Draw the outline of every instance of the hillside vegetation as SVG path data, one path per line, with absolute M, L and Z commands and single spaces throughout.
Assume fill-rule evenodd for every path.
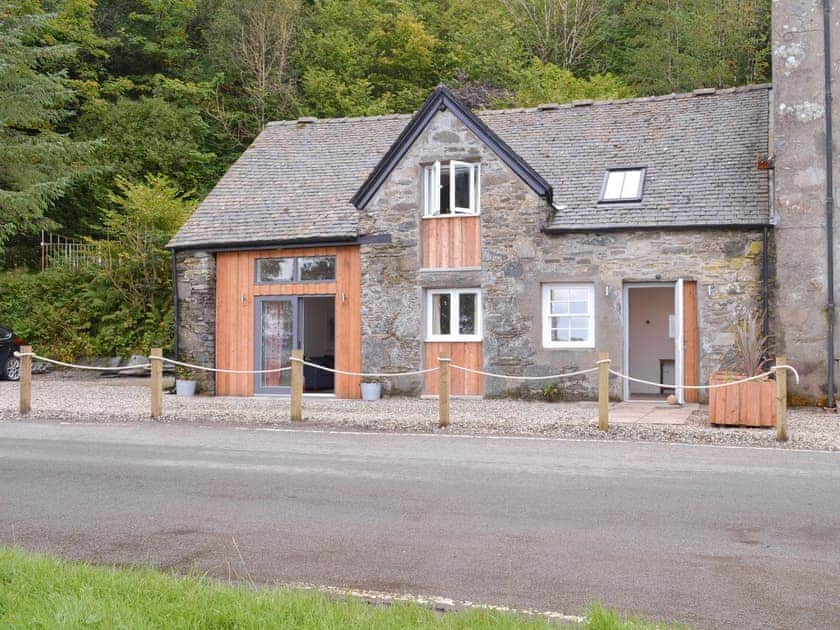
M 613 98 L 760 82 L 768 80 L 770 0 L 0 0 L 0 250 L 4 269 L 35 267 L 38 263 L 38 239 L 42 228 L 76 238 L 115 239 L 114 215 L 126 214 L 126 196 L 156 204 L 181 203 L 191 206 L 207 193 L 268 120 L 304 116 L 335 117 L 414 111 L 437 84 L 446 83 L 473 107 L 527 106 L 585 98 Z M 84 285 L 98 294 L 98 311 L 81 345 L 102 351 L 99 321 L 120 311 L 133 313 L 132 327 L 154 319 L 171 335 L 165 260 L 140 301 L 112 275 Z M 111 351 L 124 350 L 157 337 L 143 329 L 131 339 L 115 339 Z M 0 277 L 0 296 L 9 282 L 61 287 L 61 282 L 20 279 L 20 272 Z M 41 323 L 0 312 L 0 322 L 37 331 Z M 47 301 L 71 304 L 79 292 Z M 125 261 L 129 268 L 142 271 L 140 262 Z M 73 313 L 50 313 L 57 322 Z M 33 331 L 35 342 L 53 339 Z

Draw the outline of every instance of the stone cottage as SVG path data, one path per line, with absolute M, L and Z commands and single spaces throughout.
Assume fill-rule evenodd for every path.
M 447 352 L 459 366 L 496 373 L 538 376 L 593 366 L 600 352 L 608 352 L 618 370 L 667 387 L 613 382 L 614 394 L 624 399 L 656 399 L 675 391 L 682 399 L 697 400 L 697 393 L 679 386 L 704 383 L 733 357 L 732 324 L 752 314 L 761 314 L 792 362 L 806 362 L 798 348 L 810 354 L 799 394 L 812 400 L 826 395 L 825 281 L 825 223 L 820 229 L 826 163 L 817 141 L 825 115 L 803 105 L 817 90 L 816 20 L 822 16 L 818 2 L 774 2 L 775 83 L 656 97 L 493 111 L 470 111 L 443 85 L 434 91 L 416 114 L 336 119 L 307 118 L 271 123 L 227 173 L 170 243 L 176 260 L 177 352 L 181 359 L 237 370 L 268 370 L 287 365 L 292 348 L 302 348 L 308 361 L 340 370 L 395 373 L 436 366 L 439 353 Z M 223 395 L 287 393 L 289 373 L 207 375 L 204 387 Z M 359 378 L 305 368 L 306 391 L 350 398 L 359 396 Z M 518 384 L 455 369 L 452 393 L 476 396 L 503 395 Z M 387 378 L 386 390 L 413 395 L 437 393 L 434 375 Z M 583 377 L 564 386 L 567 396 L 592 396 L 594 382 Z

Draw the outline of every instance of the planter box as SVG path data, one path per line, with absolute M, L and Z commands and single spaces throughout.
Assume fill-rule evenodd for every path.
M 776 384 L 775 380 L 766 380 L 752 381 L 727 387 L 711 389 L 709 402 L 710 423 L 718 425 L 757 427 L 772 427 L 776 425 Z M 745 375 L 732 372 L 715 372 L 710 379 L 710 384 L 714 385 L 744 379 Z

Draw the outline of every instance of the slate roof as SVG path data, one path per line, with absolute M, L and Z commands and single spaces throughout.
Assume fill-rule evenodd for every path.
M 355 238 L 358 234 L 356 209 L 350 200 L 411 117 L 407 114 L 375 117 L 319 120 L 315 122 L 286 121 L 269 123 L 266 128 L 227 172 L 169 243 L 170 248 L 259 244 L 277 242 L 337 241 Z
M 553 202 L 558 209 L 546 227 L 556 231 L 678 226 L 767 225 L 770 221 L 768 171 L 758 169 L 758 160 L 767 160 L 769 137 L 769 84 L 720 90 L 698 90 L 693 93 L 607 102 L 570 104 L 549 110 L 515 110 L 482 114 L 482 119 L 553 186 Z M 646 166 L 644 193 L 641 203 L 598 204 L 606 168 Z
M 555 210 L 546 231 L 765 225 L 770 223 L 768 171 L 758 169 L 758 161 L 768 156 L 770 86 L 762 85 L 655 97 L 477 112 L 478 117 L 552 187 Z M 231 168 L 168 245 L 177 248 L 341 240 L 358 237 L 357 209 L 350 202 L 412 118 L 408 114 L 375 117 L 272 122 Z M 610 167 L 645 166 L 647 170 L 643 201 L 634 203 L 598 204 L 604 173 Z

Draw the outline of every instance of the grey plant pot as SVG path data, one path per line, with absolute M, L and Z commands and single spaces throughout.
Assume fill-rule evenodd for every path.
M 379 400 L 381 397 L 381 383 L 360 383 L 362 400 L 371 401 Z
M 181 396 L 194 396 L 196 388 L 196 381 L 192 380 L 186 380 L 176 379 L 175 383 L 176 389 L 176 395 Z

